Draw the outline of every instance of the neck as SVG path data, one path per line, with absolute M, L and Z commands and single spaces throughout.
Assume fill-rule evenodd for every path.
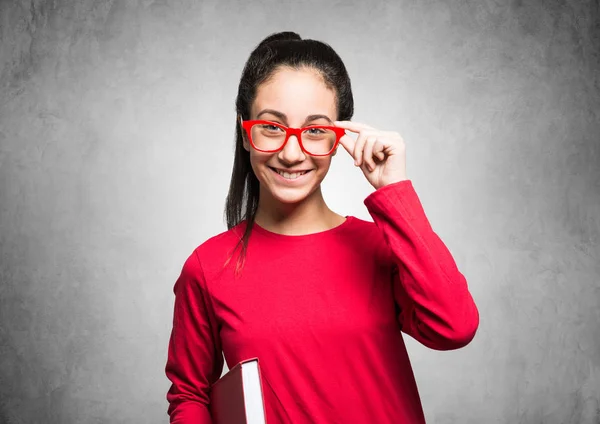
M 326 204 L 323 198 L 320 186 L 302 201 L 295 203 L 285 203 L 272 197 L 263 196 L 263 190 L 261 190 L 258 207 L 255 217 L 255 222 L 262 227 L 273 232 L 290 235 L 307 234 L 326 230 L 330 228 L 334 227 L 344 220 L 344 217 L 332 211 Z

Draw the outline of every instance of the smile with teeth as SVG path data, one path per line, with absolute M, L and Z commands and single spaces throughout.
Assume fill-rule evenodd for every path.
M 272 169 L 280 175 L 287 179 L 295 179 L 311 171 L 306 171 L 298 173 L 293 173 L 291 174 L 286 172 L 282 172 L 274 168 L 270 168 Z

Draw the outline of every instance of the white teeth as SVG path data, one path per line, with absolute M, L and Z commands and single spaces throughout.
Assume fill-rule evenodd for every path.
M 292 173 L 292 174 L 285 172 L 281 172 L 278 170 L 276 170 L 276 172 L 284 177 L 284 178 L 289 179 L 294 179 L 306 173 L 307 171 L 300 173 Z

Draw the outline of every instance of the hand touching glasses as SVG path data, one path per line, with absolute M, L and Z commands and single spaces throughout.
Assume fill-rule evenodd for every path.
M 390 131 L 382 131 L 365 124 L 348 121 L 335 121 L 334 125 L 358 134 L 356 141 L 347 135 L 343 135 L 338 141 L 354 159 L 355 165 L 360 167 L 368 181 L 376 189 L 390 184 L 408 179 L 406 175 L 406 165 L 405 142 L 398 132 Z

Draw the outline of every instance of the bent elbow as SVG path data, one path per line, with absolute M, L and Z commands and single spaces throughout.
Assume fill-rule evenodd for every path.
M 433 337 L 424 344 L 433 349 L 438 350 L 453 350 L 462 348 L 469 344 L 474 338 L 479 326 L 479 314 L 475 306 L 467 316 L 458 317 L 452 320 L 446 321 L 444 325 L 438 328 L 444 328 L 444 330 L 439 329 L 434 338 Z
M 479 314 L 477 309 L 474 305 L 472 312 L 468 318 L 462 320 L 454 326 L 453 330 L 447 341 L 447 348 L 443 350 L 452 350 L 461 348 L 467 346 L 475 337 L 479 324 Z

